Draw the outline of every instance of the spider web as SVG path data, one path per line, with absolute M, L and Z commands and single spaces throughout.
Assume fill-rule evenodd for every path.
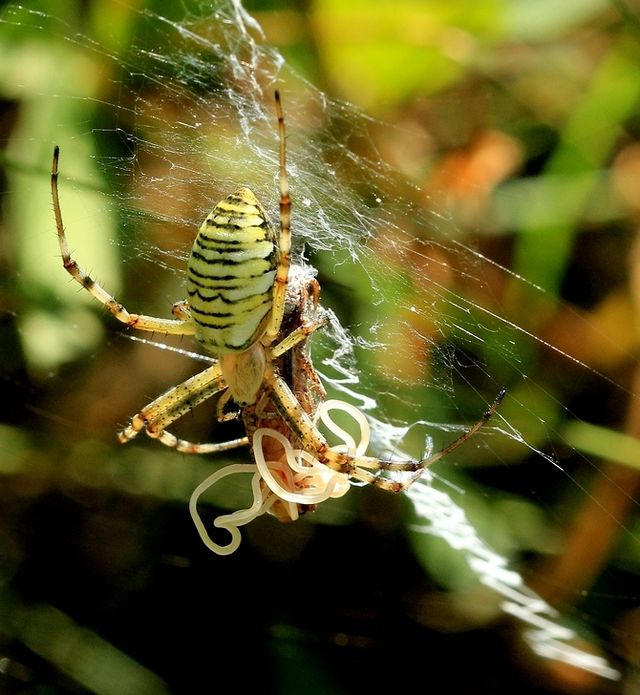
M 561 353 L 494 306 L 489 278 L 497 272 L 515 286 L 544 297 L 544 292 L 461 242 L 454 221 L 426 206 L 420 192 L 387 164 L 375 148 L 373 133 L 389 127 L 328 96 L 293 72 L 279 53 L 266 43 L 260 26 L 239 2 L 191 2 L 175 19 L 147 10 L 126 9 L 137 14 L 136 42 L 124 53 L 73 31 L 65 19 L 14 6 L 4 11 L 3 24 L 59 37 L 86 61 L 98 60 L 109 68 L 99 88 L 65 89 L 53 94 L 61 110 L 52 118 L 61 151 L 61 191 L 63 210 L 74 253 L 82 264 L 91 262 L 105 285 L 117 294 L 120 281 L 115 257 L 136 270 L 145 312 L 162 316 L 183 293 L 181 274 L 193 234 L 214 203 L 239 185 L 250 185 L 276 220 L 278 158 L 273 89 L 282 91 L 287 129 L 288 172 L 293 202 L 292 238 L 294 261 L 317 268 L 323 291 L 322 304 L 335 312 L 336 321 L 314 340 L 314 360 L 332 396 L 351 401 L 364 410 L 371 421 L 376 455 L 417 457 L 448 442 L 482 414 L 505 384 L 510 393 L 491 423 L 460 454 L 460 459 L 498 466 L 514 460 L 535 461 L 547 481 L 566 480 L 581 485 L 542 441 L 563 442 L 548 414 L 559 405 L 552 394 L 526 377 L 532 346 Z M 437 575 L 429 538 L 440 538 L 468 564 L 471 574 L 501 597 L 501 609 L 528 625 L 527 638 L 535 652 L 615 680 L 619 674 L 605 660 L 577 646 L 577 633 L 526 584 L 507 558 L 482 538 L 465 511 L 468 481 L 443 463 L 406 494 L 411 504 L 409 528 L 421 562 Z M 84 246 L 77 230 L 98 224 L 104 236 L 118 239 L 119 247 Z M 72 349 L 62 336 L 49 337 L 48 359 L 62 363 Z M 69 291 L 54 262 L 47 274 L 56 294 Z M 85 297 L 78 296 L 77 322 L 88 325 Z M 76 193 L 91 196 L 91 207 L 73 204 Z M 564 355 L 589 377 L 605 377 Z M 36 363 L 43 351 L 27 344 L 26 351 Z M 70 127 L 67 118 L 70 105 L 78 111 Z M 25 240 L 25 256 L 33 255 L 29 245 L 42 242 Z M 40 149 L 36 168 L 49 157 Z M 339 298 L 346 293 L 349 299 L 347 312 Z M 57 262 L 55 247 L 47 254 Z

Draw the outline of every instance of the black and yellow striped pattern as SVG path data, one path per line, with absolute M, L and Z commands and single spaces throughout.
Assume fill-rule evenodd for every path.
M 273 287 L 279 259 L 279 251 L 276 234 L 265 211 L 253 193 L 248 188 L 240 188 L 217 205 L 203 223 L 195 240 L 187 268 L 187 287 L 189 306 L 196 328 L 196 337 L 206 349 L 215 354 L 244 351 L 259 340 L 265 331 L 273 303 Z

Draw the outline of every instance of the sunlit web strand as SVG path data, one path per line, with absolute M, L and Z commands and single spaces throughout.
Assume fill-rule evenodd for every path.
M 525 633 L 528 643 L 536 653 L 547 658 L 554 658 L 611 680 L 618 680 L 621 674 L 609 665 L 603 657 L 583 651 L 568 642 L 578 637 L 574 631 L 557 623 L 558 613 L 524 584 L 522 577 L 516 572 L 508 568 L 506 560 L 495 552 L 479 538 L 476 531 L 469 523 L 463 510 L 455 505 L 449 496 L 433 488 L 429 482 L 420 480 L 407 490 L 406 494 L 412 503 L 416 514 L 425 523 L 415 524 L 410 527 L 414 532 L 430 534 L 442 538 L 453 548 L 463 553 L 470 567 L 482 583 L 504 597 L 502 609 L 532 628 Z
M 157 349 L 173 352 L 190 358 L 194 360 L 210 363 L 214 362 L 215 360 L 209 356 L 203 355 L 198 353 L 162 343 L 127 333 L 121 333 L 122 336 L 129 340 L 149 345 Z
M 531 339 L 538 344 L 597 376 L 629 397 L 637 397 L 630 390 L 598 370 L 533 333 L 503 317 L 478 304 L 473 306 L 494 319 Z M 452 241 L 466 252 L 470 252 L 483 262 L 493 266 L 502 272 L 546 296 L 548 292 L 543 288 L 510 269 L 505 267 L 474 249 L 465 246 L 458 241 Z M 609 336 L 598 330 L 597 335 L 605 340 L 610 341 Z M 580 315 L 572 307 L 565 305 L 575 317 Z

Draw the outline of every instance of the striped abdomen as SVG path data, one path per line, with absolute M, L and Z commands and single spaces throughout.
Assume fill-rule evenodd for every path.
M 217 205 L 203 223 L 195 240 L 187 268 L 187 287 L 189 307 L 196 326 L 196 337 L 206 349 L 215 354 L 244 351 L 259 340 L 266 329 L 273 301 L 273 287 L 279 256 L 276 234 L 263 207 L 248 188 L 241 188 Z

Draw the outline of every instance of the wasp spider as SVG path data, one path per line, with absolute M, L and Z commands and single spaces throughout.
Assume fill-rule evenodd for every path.
M 410 485 L 426 467 L 451 452 L 476 433 L 492 415 L 501 399 L 502 393 L 480 420 L 442 450 L 420 460 L 393 461 L 331 448 L 313 420 L 312 407 L 304 403 L 305 389 L 319 389 L 315 373 L 299 381 L 283 372 L 283 357 L 302 344 L 323 322 L 319 319 L 293 321 L 290 332 L 283 329 L 290 272 L 290 218 L 291 206 L 285 160 L 285 124 L 279 95 L 276 91 L 275 98 L 279 137 L 279 234 L 274 228 L 261 204 L 248 188 L 242 187 L 216 205 L 199 229 L 187 265 L 187 299 L 174 304 L 172 320 L 130 312 L 84 271 L 71 256 L 64 228 L 58 194 L 59 147 L 54 148 L 51 178 L 52 199 L 63 265 L 67 272 L 121 322 L 135 329 L 192 337 L 217 360 L 213 365 L 169 390 L 142 409 L 119 435 L 120 442 L 128 442 L 142 431 L 166 445 L 190 453 L 216 453 L 247 444 L 259 427 L 267 422 L 276 422 L 289 440 L 294 439 L 314 460 L 352 479 L 398 493 Z M 226 419 L 225 407 L 231 399 L 243 411 L 248 436 L 220 443 L 194 443 L 179 439 L 166 428 L 202 402 L 218 396 L 218 418 Z M 400 483 L 383 474 L 392 471 L 409 472 Z M 268 411 L 259 412 L 266 402 Z M 296 383 L 305 385 L 296 391 Z

